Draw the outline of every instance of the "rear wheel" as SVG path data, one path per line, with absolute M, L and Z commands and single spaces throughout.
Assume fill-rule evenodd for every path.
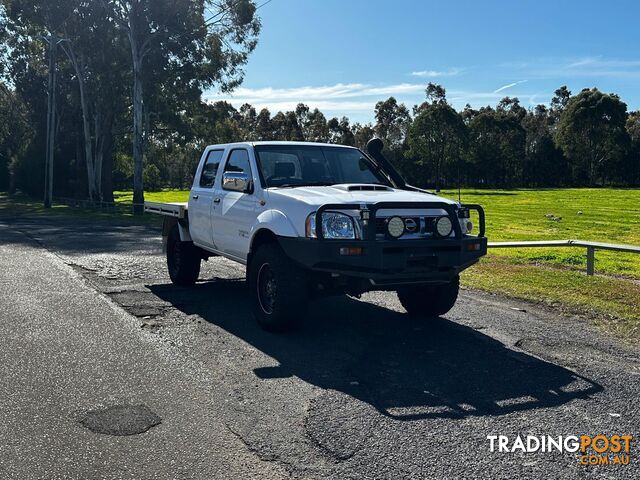
M 199 275 L 201 263 L 201 258 L 200 251 L 190 242 L 181 241 L 178 226 L 176 223 L 170 230 L 167 242 L 167 265 L 170 277 L 173 283 L 177 285 L 193 285 L 197 280 Z
M 301 324 L 307 308 L 308 292 L 307 279 L 304 270 L 291 261 L 277 244 L 267 244 L 259 247 L 253 256 L 248 267 L 247 281 L 250 291 L 253 312 L 260 326 L 269 331 L 280 332 L 293 329 Z
M 459 278 L 457 275 L 450 283 L 441 285 L 427 285 L 415 287 L 408 287 L 397 292 L 398 297 L 402 305 L 410 315 L 429 317 L 444 315 L 453 308 L 457 299 L 459 291 Z

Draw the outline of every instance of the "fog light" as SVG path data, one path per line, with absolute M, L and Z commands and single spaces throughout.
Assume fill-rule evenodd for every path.
M 387 223 L 387 229 L 389 236 L 396 239 L 400 237 L 404 234 L 405 230 L 405 222 L 401 217 L 395 216 L 389 219 Z
M 470 221 L 469 220 L 466 224 L 466 229 L 467 233 L 471 232 L 473 229 L 473 223 Z
M 358 256 L 362 254 L 362 248 L 360 247 L 341 247 L 339 251 L 340 251 L 340 255 L 345 256 Z
M 453 226 L 451 220 L 446 216 L 442 216 L 436 220 L 436 230 L 437 234 L 441 237 L 447 237 L 451 234 L 453 230 Z

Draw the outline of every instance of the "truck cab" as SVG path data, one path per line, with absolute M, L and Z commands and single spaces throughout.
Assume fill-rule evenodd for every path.
M 246 142 L 209 146 L 204 151 L 195 174 L 188 204 L 146 203 L 145 210 L 165 215 L 163 231 L 170 277 L 174 283 L 190 285 L 197 281 L 201 262 L 213 256 L 223 256 L 245 266 L 254 315 L 265 329 L 279 331 L 291 328 L 299 323 L 310 299 L 319 295 L 338 294 L 358 295 L 371 290 L 394 290 L 409 314 L 430 317 L 445 314 L 454 304 L 458 294 L 459 274 L 486 254 L 487 241 L 484 235 L 484 212 L 479 205 L 464 205 L 409 185 L 382 154 L 382 143 L 375 139 L 370 142 L 366 153 L 354 147 L 306 142 Z M 478 213 L 477 235 L 471 220 L 472 210 Z

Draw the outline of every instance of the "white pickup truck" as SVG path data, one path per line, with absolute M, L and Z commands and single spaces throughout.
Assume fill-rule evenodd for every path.
M 248 142 L 209 146 L 204 151 L 196 172 L 188 204 L 145 202 L 145 211 L 164 215 L 163 237 L 171 281 L 179 285 L 193 285 L 198 279 L 201 262 L 213 256 L 222 256 L 246 266 L 252 308 L 260 325 L 267 330 L 280 331 L 293 327 L 303 319 L 309 299 L 321 294 L 359 294 L 374 290 L 396 290 L 400 301 L 410 315 L 440 316 L 452 308 L 457 298 L 460 272 L 475 263 L 486 253 L 487 241 L 484 235 L 484 212 L 479 205 L 463 205 L 409 185 L 382 154 L 382 142 L 375 138 L 367 146 L 368 155 L 357 148 L 326 144 L 298 142 Z M 472 234 L 471 209 L 478 212 L 478 235 Z

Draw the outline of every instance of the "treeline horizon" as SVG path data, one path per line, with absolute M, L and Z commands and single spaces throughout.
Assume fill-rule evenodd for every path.
M 140 203 L 144 189 L 189 188 L 200 155 L 206 145 L 241 141 L 282 140 L 325 142 L 363 147 L 374 135 L 384 141 L 386 155 L 414 185 L 434 189 L 459 185 L 480 188 L 640 186 L 640 111 L 629 112 L 619 96 L 592 88 L 573 93 L 563 86 L 557 89 L 550 104 L 525 108 L 516 97 L 505 97 L 494 106 L 457 110 L 448 102 L 444 86 L 428 83 L 422 104 L 407 106 L 390 97 L 376 103 L 372 123 L 352 123 L 348 117 L 330 118 L 301 102 L 293 111 L 275 112 L 246 105 L 236 108 L 225 101 L 203 102 L 203 92 L 215 88 L 229 93 L 242 83 L 244 69 L 257 42 L 261 26 L 254 0 L 106 0 L 79 3 L 75 0 L 0 0 L 0 190 L 20 190 L 39 197 L 43 193 L 47 131 L 47 102 L 52 64 L 56 66 L 54 140 L 53 196 L 113 201 L 113 190 L 134 190 L 134 202 Z

